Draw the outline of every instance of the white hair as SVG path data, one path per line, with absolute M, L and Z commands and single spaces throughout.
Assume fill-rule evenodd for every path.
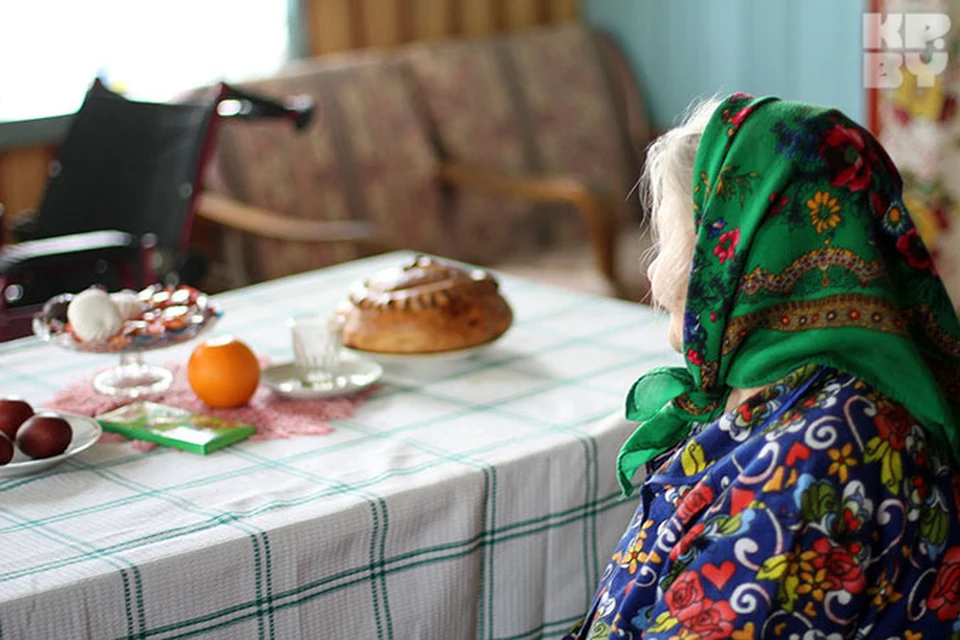
M 665 284 L 657 293 L 660 301 L 685 299 L 696 238 L 694 227 L 693 196 L 694 166 L 701 137 L 711 116 L 721 103 L 717 97 L 694 101 L 686 110 L 680 124 L 657 138 L 648 147 L 644 169 L 640 180 L 641 200 L 650 224 L 652 239 L 652 251 L 657 254 L 658 261 L 657 270 L 665 273 L 657 278 Z

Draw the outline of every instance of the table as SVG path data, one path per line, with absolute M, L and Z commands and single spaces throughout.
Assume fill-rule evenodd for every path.
M 382 388 L 329 435 L 241 443 L 205 457 L 162 447 L 143 454 L 126 443 L 100 443 L 41 476 L 0 480 L 0 638 L 534 638 L 558 636 L 583 614 L 598 578 L 636 505 L 619 499 L 613 468 L 615 454 L 633 427 L 618 417 L 630 382 L 649 367 L 679 362 L 666 343 L 666 319 L 639 305 L 576 293 L 500 274 L 503 289 L 515 312 L 515 325 L 499 342 L 472 358 L 422 369 L 388 368 Z M 409 254 L 393 253 L 218 295 L 226 314 L 215 333 L 232 333 L 277 361 L 291 358 L 285 319 L 296 314 L 331 310 L 354 280 L 409 258 Z M 57 390 L 115 361 L 112 357 L 66 352 L 30 338 L 0 345 L 0 394 L 19 395 L 40 406 Z M 150 362 L 186 361 L 193 344 L 147 354 Z

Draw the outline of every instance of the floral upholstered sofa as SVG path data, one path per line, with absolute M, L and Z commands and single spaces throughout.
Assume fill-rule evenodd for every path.
M 341 54 L 304 61 L 272 77 L 244 85 L 249 89 L 275 97 L 307 95 L 315 102 L 315 116 L 306 131 L 296 132 L 278 121 L 225 123 L 220 130 L 206 192 L 200 203 L 201 217 L 218 223 L 223 255 L 233 285 L 278 277 L 351 259 L 373 251 L 405 248 L 437 254 L 588 291 L 640 299 L 648 287 L 640 260 L 645 240 L 638 205 L 630 196 L 650 134 L 642 99 L 628 67 L 610 40 L 584 26 L 543 28 L 501 38 L 414 45 L 394 51 Z

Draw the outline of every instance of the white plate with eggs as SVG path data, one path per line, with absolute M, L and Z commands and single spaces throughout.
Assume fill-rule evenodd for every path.
M 32 475 L 40 473 L 58 465 L 67 459 L 93 446 L 98 440 L 102 432 L 100 424 L 94 419 L 83 415 L 60 411 L 38 410 L 37 413 L 52 413 L 66 420 L 70 425 L 72 432 L 71 442 L 63 453 L 48 458 L 32 459 L 25 455 L 19 448 L 15 447 L 13 457 L 9 463 L 0 467 L 0 479 Z

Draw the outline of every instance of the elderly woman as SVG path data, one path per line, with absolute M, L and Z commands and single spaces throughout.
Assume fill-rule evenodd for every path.
M 653 370 L 635 383 L 627 402 L 627 417 L 641 424 L 622 449 L 616 470 L 627 494 L 638 469 L 646 467 L 636 513 L 606 569 L 587 617 L 570 634 L 576 638 L 960 638 L 960 329 L 958 319 L 902 201 L 900 176 L 873 136 L 835 110 L 740 94 L 704 104 L 651 147 L 645 177 L 660 252 L 649 271 L 656 301 L 670 313 L 670 342 L 685 357 L 685 368 Z

